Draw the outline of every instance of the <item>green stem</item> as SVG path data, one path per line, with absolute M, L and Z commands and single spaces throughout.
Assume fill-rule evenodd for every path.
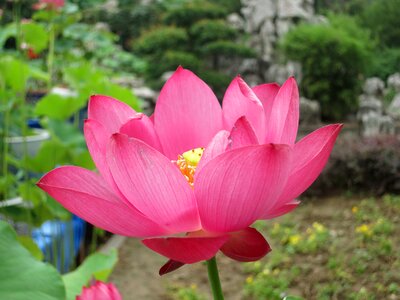
M 49 91 L 50 90 L 52 86 L 53 66 L 54 60 L 54 56 L 55 36 L 55 30 L 54 17 L 53 14 L 50 21 L 49 38 L 49 46 L 47 60 L 47 67 L 49 75 L 49 79 L 47 87 Z
M 16 0 L 13 6 L 13 18 L 15 23 L 16 29 L 16 42 L 17 52 L 20 53 L 21 49 L 21 6 L 20 1 Z
M 214 256 L 213 258 L 207 261 L 208 275 L 213 295 L 214 300 L 224 300 L 224 296 L 223 295 L 217 267 L 216 259 Z

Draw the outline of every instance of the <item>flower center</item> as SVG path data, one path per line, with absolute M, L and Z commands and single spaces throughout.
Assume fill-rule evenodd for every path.
M 204 150 L 204 148 L 196 148 L 185 152 L 181 155 L 178 155 L 178 159 L 177 159 L 176 163 L 180 170 L 183 175 L 191 186 L 193 188 L 195 170 L 203 154 Z

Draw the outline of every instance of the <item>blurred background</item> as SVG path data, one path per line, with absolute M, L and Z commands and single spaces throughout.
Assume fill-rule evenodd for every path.
M 270 242 L 274 251 L 260 262 L 241 265 L 221 258 L 223 283 L 228 299 L 280 299 L 292 294 L 294 299 L 400 299 L 400 195 L 400 0 L 137 0 L 0 0 L 0 219 L 12 224 L 24 246 L 40 260 L 51 262 L 62 274 L 74 270 L 85 258 L 110 240 L 111 235 L 72 215 L 34 185 L 41 175 L 57 166 L 71 164 L 94 169 L 82 133 L 82 125 L 87 113 L 87 101 L 91 94 L 105 94 L 116 98 L 149 115 L 153 112 L 160 88 L 179 65 L 191 70 L 211 86 L 220 101 L 231 80 L 239 73 L 250 86 L 268 82 L 282 83 L 290 76 L 295 76 L 300 88 L 300 137 L 326 124 L 340 122 L 345 124 L 328 164 L 321 176 L 301 198 L 304 204 L 291 216 L 257 224 Z M 133 240 L 120 240 L 119 264 L 114 256 L 109 272 L 115 267 L 111 276 L 126 299 L 208 299 L 209 295 L 201 264 L 189 266 L 160 280 L 155 274 L 162 260 L 148 253 Z

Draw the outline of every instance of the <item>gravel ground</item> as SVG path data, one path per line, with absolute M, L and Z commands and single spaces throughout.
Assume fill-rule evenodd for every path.
M 174 299 L 169 296 L 169 290 L 174 287 L 189 287 L 195 284 L 201 293 L 207 295 L 211 300 L 211 293 L 208 285 L 207 270 L 205 264 L 201 263 L 190 265 L 186 265 L 179 269 L 162 277 L 158 275 L 158 270 L 166 261 L 166 259 L 143 246 L 138 239 L 127 239 L 122 245 L 119 250 L 119 260 L 109 280 L 116 284 L 122 295 L 124 300 L 146 299 L 153 300 L 167 300 Z M 220 255 L 217 258 L 220 271 L 221 281 L 226 299 L 233 300 L 243 299 L 242 291 L 244 282 L 246 275 L 243 273 L 241 264 Z

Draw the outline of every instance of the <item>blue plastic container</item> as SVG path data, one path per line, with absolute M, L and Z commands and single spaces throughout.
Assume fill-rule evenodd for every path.
M 74 215 L 69 221 L 61 221 L 57 220 L 44 222 L 41 227 L 37 228 L 32 231 L 32 238 L 44 254 L 44 260 L 54 265 L 58 269 L 60 273 L 64 273 L 68 272 L 73 264 L 85 235 L 86 224 L 85 221 Z

